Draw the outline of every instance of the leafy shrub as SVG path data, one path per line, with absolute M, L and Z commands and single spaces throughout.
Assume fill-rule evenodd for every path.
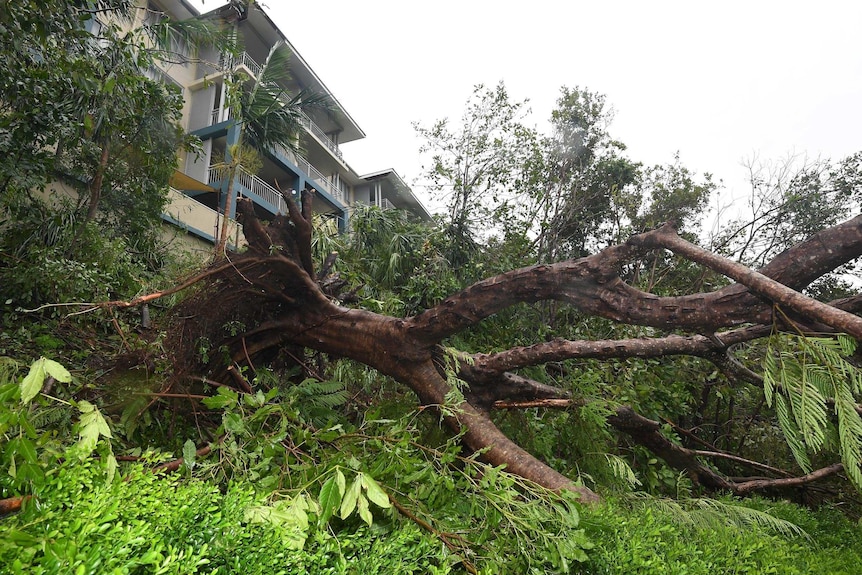
M 746 509 L 765 511 L 779 520 L 798 522 L 808 535 L 788 535 L 751 524 L 743 526 L 727 514 L 724 522 L 692 523 L 685 513 L 665 506 L 650 504 L 631 507 L 618 501 L 585 514 L 584 525 L 588 534 L 597 544 L 580 573 L 591 574 L 637 573 L 644 575 L 714 575 L 718 573 L 815 575 L 824 573 L 849 575 L 858 572 L 862 551 L 858 543 L 862 530 L 840 515 L 830 511 L 811 511 L 788 503 L 776 504 L 762 499 L 750 502 L 726 501 L 741 516 L 746 516 Z

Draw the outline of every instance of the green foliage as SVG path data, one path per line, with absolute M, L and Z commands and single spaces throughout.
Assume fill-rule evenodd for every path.
M 125 481 L 105 482 L 105 473 L 97 460 L 69 460 L 50 472 L 44 493 L 18 515 L 4 519 L 0 527 L 0 560 L 6 573 L 174 573 L 326 573 L 451 573 L 449 557 L 432 538 L 409 525 L 398 525 L 384 531 L 361 528 L 337 536 L 325 530 L 316 530 L 304 548 L 285 548 L 293 532 L 289 522 L 258 520 L 263 501 L 248 484 L 231 484 L 224 492 L 205 482 L 152 473 L 138 464 L 125 470 Z
M 350 253 L 345 255 L 352 261 L 362 260 L 361 269 L 365 280 L 379 290 L 392 290 L 404 285 L 413 274 L 422 268 L 426 255 L 425 245 L 429 240 L 429 227 L 422 223 L 411 221 L 409 213 L 399 210 L 383 210 L 374 206 L 360 206 L 351 213 L 352 232 L 349 245 Z
M 736 503 L 717 499 L 697 498 L 685 498 L 675 499 L 655 498 L 643 493 L 633 493 L 630 497 L 633 502 L 641 502 L 644 506 L 659 510 L 677 524 L 705 531 L 710 529 L 729 528 L 746 529 L 755 528 L 789 537 L 809 537 L 805 531 L 794 523 L 774 516 L 763 511 Z
M 552 132 L 543 142 L 543 174 L 538 182 L 535 215 L 538 225 L 540 260 L 551 261 L 565 257 L 578 257 L 616 235 L 620 216 L 625 213 L 624 207 L 636 208 L 640 200 L 628 189 L 639 180 L 640 165 L 622 156 L 625 146 L 612 138 L 608 130 L 613 114 L 604 96 L 579 87 L 571 88 L 563 87 L 551 116 Z
M 177 150 L 193 145 L 180 126 L 182 95 L 175 89 L 151 78 L 154 68 L 167 61 L 187 61 L 194 51 L 181 55 L 174 52 L 175 40 L 182 39 L 189 45 L 219 40 L 208 22 L 173 22 L 165 18 L 146 26 L 128 26 L 140 12 L 137 4 L 128 0 L 102 0 L 90 3 L 53 0 L 42 2 L 4 3 L 0 16 L 0 159 L 0 315 L 11 314 L 16 307 L 34 307 L 45 302 L 90 301 L 135 293 L 141 286 L 141 280 L 163 264 L 159 235 L 169 176 L 177 165 Z
M 448 120 L 439 120 L 429 127 L 413 124 L 423 143 L 420 152 L 428 156 L 428 163 L 423 168 L 425 177 L 431 182 L 430 189 L 440 198 L 446 200 L 447 209 L 442 224 L 446 232 L 442 253 L 459 277 L 468 278 L 473 257 L 479 252 L 482 239 L 495 229 L 505 229 L 510 219 L 505 217 L 527 200 L 530 191 L 526 181 L 531 157 L 538 153 L 538 140 L 535 131 L 525 126 L 526 102 L 512 102 L 504 85 L 500 83 L 492 89 L 479 84 L 475 87 L 459 126 L 450 126 Z
M 251 481 L 271 500 L 250 510 L 246 519 L 279 526 L 287 531 L 282 544 L 302 549 L 327 527 L 349 532 L 363 525 L 390 530 L 400 515 L 393 510 L 393 500 L 434 529 L 436 534 L 458 558 L 496 571 L 523 572 L 531 568 L 556 572 L 569 572 L 573 563 L 584 560 L 591 545 L 579 528 L 578 503 L 568 494 L 555 494 L 503 471 L 480 463 L 475 457 L 462 458 L 456 438 L 449 438 L 444 444 L 432 449 L 420 443 L 421 430 L 409 422 L 415 415 L 397 419 L 367 419 L 359 428 L 344 420 L 331 420 L 327 428 L 313 427 L 306 405 L 314 396 L 286 391 L 284 396 L 275 386 L 270 392 L 243 396 L 225 388 L 204 402 L 209 408 L 222 410 L 221 441 L 214 447 L 221 457 L 195 461 L 194 476 L 233 481 Z M 305 382 L 299 387 L 328 389 L 327 382 Z
M 8 313 L 19 307 L 31 308 L 45 303 L 77 301 L 84 302 L 108 300 L 115 296 L 134 294 L 140 287 L 140 279 L 151 277 L 153 271 L 148 264 L 161 258 L 155 255 L 149 262 L 132 255 L 133 248 L 125 239 L 110 237 L 93 224 L 87 225 L 76 223 L 64 208 L 56 209 L 35 200 L 25 209 L 14 208 L 6 213 L 6 219 L 0 214 L 0 307 Z
M 821 160 L 810 160 L 804 157 L 793 157 L 777 162 L 752 163 L 748 166 L 751 191 L 744 213 L 726 223 L 713 244 L 715 249 L 753 268 L 760 267 L 784 250 L 806 239 L 818 231 L 838 223 L 859 210 L 862 178 L 862 153 L 858 152 L 839 161 Z
M 0 458 L 7 474 L 0 474 L 0 492 L 24 490 L 37 493 L 45 488 L 44 483 L 50 469 L 63 459 L 87 459 L 96 451 L 102 460 L 110 482 L 118 466 L 110 443 L 99 438 L 112 439 L 112 433 L 105 416 L 89 401 L 62 400 L 59 396 L 65 394 L 61 384 L 72 384 L 73 379 L 69 371 L 57 361 L 42 357 L 32 363 L 26 375 L 17 382 L 18 368 L 16 363 L 4 357 L 2 364 L 5 368 L 0 375 L 0 437 L 5 441 Z M 79 415 L 79 420 L 72 425 L 72 408 L 76 408 L 74 415 Z M 65 412 L 66 417 L 58 416 L 55 411 Z M 71 438 L 76 436 L 78 440 L 72 445 Z
M 780 426 L 796 461 L 805 472 L 811 471 L 810 455 L 826 450 L 839 452 L 847 474 L 858 489 L 862 489 L 862 423 L 857 412 L 857 398 L 862 392 L 862 373 L 845 358 L 855 352 L 856 342 L 842 333 L 835 337 L 806 337 L 775 333 L 770 337 L 763 361 L 765 397 L 768 405 L 774 405 Z M 829 416 L 835 415 L 835 423 Z
M 849 574 L 858 572 L 860 528 L 830 509 L 812 511 L 787 503 L 777 503 L 756 499 L 743 502 L 734 501 L 696 500 L 685 508 L 674 502 L 649 500 L 633 507 L 623 501 L 612 501 L 603 507 L 586 511 L 583 523 L 589 536 L 601 541 L 580 573 L 593 574 L 636 573 L 646 575 L 711 575 L 716 573 L 813 575 L 822 573 Z M 807 536 L 798 534 L 803 529 Z

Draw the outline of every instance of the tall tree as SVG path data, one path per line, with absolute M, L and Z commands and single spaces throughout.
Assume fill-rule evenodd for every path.
M 623 156 L 624 144 L 612 138 L 608 130 L 614 114 L 608 105 L 605 96 L 577 87 L 571 89 L 564 87 L 551 117 L 552 134 L 544 140 L 544 179 L 539 188 L 537 212 L 540 224 L 538 243 L 540 261 L 551 261 L 569 255 L 582 255 L 611 239 L 610 229 L 615 217 L 631 201 L 629 187 L 638 182 L 640 166 Z
M 452 241 L 446 254 L 454 268 L 464 270 L 465 265 L 477 251 L 480 241 L 491 233 L 502 230 L 512 209 L 527 201 L 531 190 L 527 188 L 531 159 L 537 152 L 538 142 L 536 132 L 523 124 L 527 111 L 526 102 L 512 102 L 503 83 L 491 88 L 481 85 L 475 87 L 460 123 L 453 127 L 448 119 L 438 120 L 428 128 L 414 123 L 414 128 L 423 142 L 420 152 L 426 155 L 429 162 L 424 168 L 424 177 L 428 179 L 431 190 L 447 205 L 444 225 Z

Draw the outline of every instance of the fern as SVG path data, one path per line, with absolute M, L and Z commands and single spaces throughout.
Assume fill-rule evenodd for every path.
M 862 373 L 844 358 L 855 351 L 856 341 L 842 333 L 836 337 L 809 337 L 776 333 L 771 336 L 762 365 L 764 373 L 764 394 L 768 405 L 774 406 L 780 427 L 795 459 L 804 471 L 811 472 L 810 456 L 832 447 L 837 449 L 848 475 L 858 490 L 862 490 L 862 422 L 858 413 L 856 396 L 862 391 Z M 837 445 L 831 445 L 833 437 L 837 437 Z M 830 403 L 834 417 L 830 418 Z
M 625 481 L 630 488 L 634 488 L 641 485 L 641 482 L 627 462 L 623 458 L 606 452 L 604 455 L 609 466 L 614 476 L 618 479 Z
M 742 529 L 761 529 L 778 533 L 787 537 L 803 537 L 810 540 L 809 535 L 799 526 L 789 521 L 781 519 L 762 511 L 743 506 L 723 502 L 719 500 L 706 498 L 691 498 L 676 500 L 664 498 L 658 498 L 643 492 L 636 492 L 629 495 L 631 500 L 653 507 L 666 515 L 673 521 L 679 524 L 700 530 L 711 530 L 723 527 Z
M 291 394 L 295 397 L 300 400 L 304 407 L 333 409 L 341 406 L 345 404 L 348 398 L 348 394 L 345 385 L 342 381 L 334 380 L 329 380 L 323 381 L 312 378 L 306 378 L 305 380 L 291 388 Z

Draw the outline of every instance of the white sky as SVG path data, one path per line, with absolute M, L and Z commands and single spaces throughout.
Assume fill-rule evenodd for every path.
M 817 2 L 756 0 L 715 2 L 681 1 L 531 1 L 439 0 L 434 2 L 330 0 L 303 2 L 261 1 L 288 39 L 367 134 L 367 139 L 342 146 L 347 160 L 360 174 L 394 167 L 427 206 L 434 207 L 419 179 L 421 168 L 412 122 L 427 124 L 446 116 L 457 123 L 475 84 L 493 85 L 503 79 L 513 100 L 530 99 L 531 123 L 543 130 L 562 85 L 604 93 L 616 112 L 610 134 L 627 145 L 629 158 L 649 164 L 670 162 L 678 150 L 683 164 L 698 172 L 709 172 L 726 183 L 723 199 L 746 195 L 744 160 L 757 156 L 763 160 L 779 160 L 791 154 L 838 159 L 862 149 L 862 2 L 829 0 Z M 211 10 L 223 2 L 207 0 L 202 9 Z

